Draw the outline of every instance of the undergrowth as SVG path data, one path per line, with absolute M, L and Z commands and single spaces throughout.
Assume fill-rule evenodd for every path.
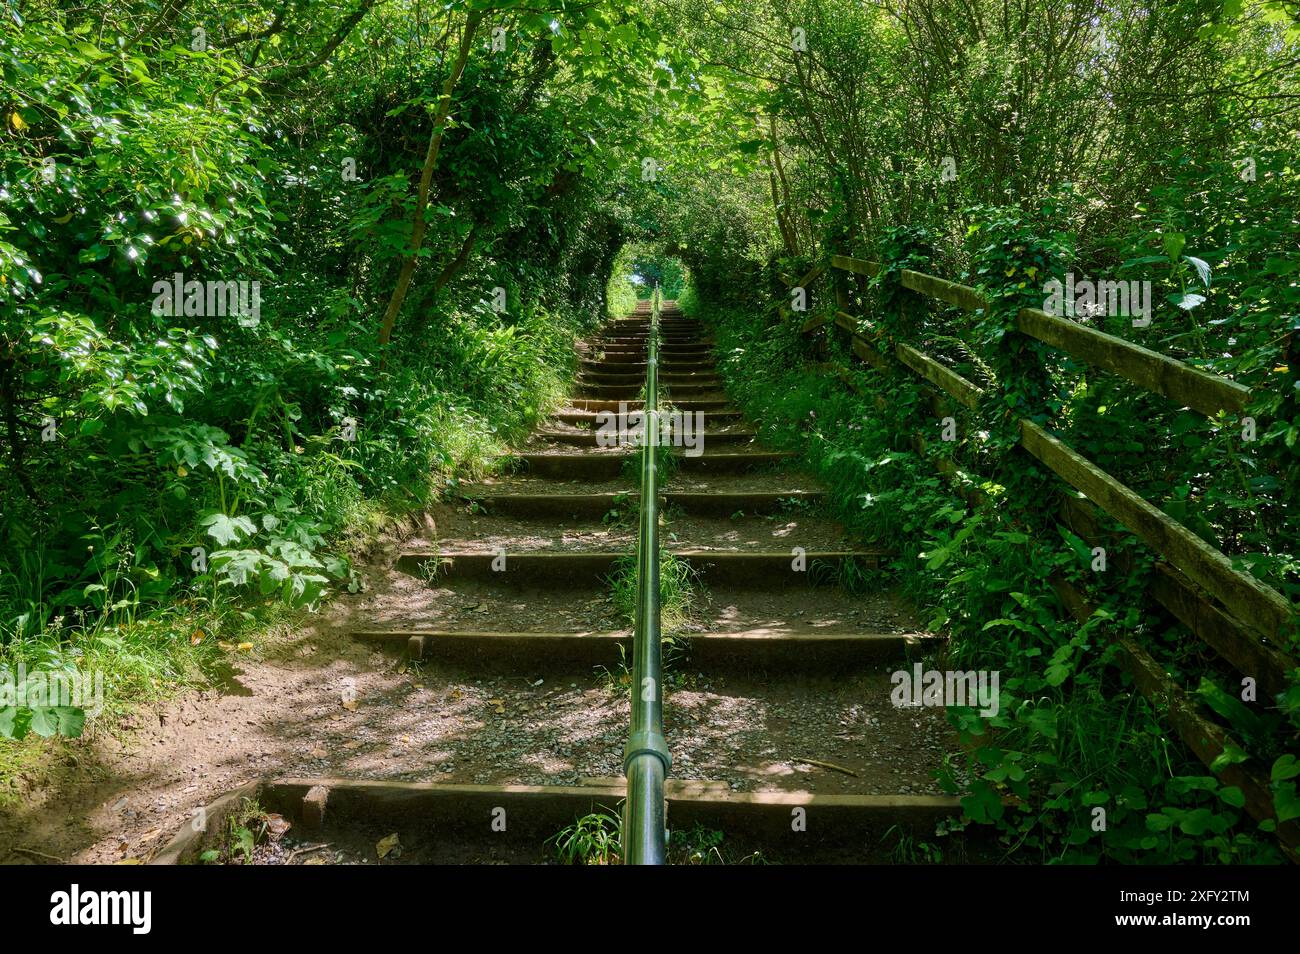
M 568 865 L 609 865 L 622 863 L 623 820 L 621 811 L 604 808 L 596 812 L 580 817 L 546 841 L 558 863 Z M 760 851 L 740 853 L 727 844 L 725 832 L 696 823 L 688 829 L 668 831 L 666 849 L 667 863 L 677 865 L 763 865 L 771 863 Z

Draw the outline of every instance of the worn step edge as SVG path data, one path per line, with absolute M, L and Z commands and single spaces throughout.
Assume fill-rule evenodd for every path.
M 410 550 L 399 553 L 394 566 L 401 572 L 432 581 L 449 578 L 491 580 L 505 585 L 539 583 L 552 585 L 587 586 L 599 583 L 612 572 L 617 561 L 628 555 L 621 551 L 505 551 L 504 560 L 494 552 Z M 786 586 L 828 584 L 834 581 L 824 575 L 849 559 L 876 570 L 890 553 L 880 550 L 806 551 L 797 558 L 787 551 L 696 550 L 665 548 L 665 552 L 683 561 L 712 584 L 718 583 L 736 586 Z
M 698 356 L 711 354 L 715 347 L 710 344 L 667 344 L 660 347 L 659 352 L 661 359 L 670 356 L 679 357 L 694 356 L 698 361 Z M 579 354 L 583 356 L 599 353 L 609 356 L 634 355 L 642 357 L 646 356 L 646 348 L 634 345 L 591 345 L 580 350 Z
M 591 412 L 602 411 L 619 411 L 621 405 L 630 410 L 640 409 L 642 402 L 638 400 L 623 401 L 594 398 L 574 397 L 567 402 L 574 410 Z M 727 413 L 738 413 L 726 398 L 688 398 L 674 401 L 672 406 L 678 409 L 713 411 Z
M 586 432 L 554 431 L 543 430 L 535 432 L 533 436 L 538 439 L 560 444 L 589 447 L 597 447 L 599 439 L 608 439 L 608 432 L 603 432 L 593 429 Z M 730 445 L 750 443 L 756 440 L 757 436 L 754 431 L 703 431 L 696 435 L 702 446 L 726 444 Z M 639 439 L 638 432 L 623 431 L 615 433 L 616 443 L 625 446 L 634 446 Z
M 580 361 L 584 363 L 615 364 L 619 365 L 646 366 L 645 351 L 605 352 L 601 358 L 595 358 L 579 351 Z M 678 365 L 690 365 L 704 363 L 717 364 L 710 354 L 701 354 L 660 355 L 660 368 L 666 368 Z
M 609 384 L 579 381 L 574 384 L 578 397 L 586 398 L 627 399 L 638 399 L 643 390 L 643 384 Z M 716 400 L 722 400 L 724 396 L 719 385 L 715 383 L 662 382 L 662 386 L 666 392 L 664 399 L 671 400 L 673 395 L 698 397 L 711 396 Z
M 263 809 L 280 815 L 303 832 L 316 832 L 336 824 L 417 824 L 426 830 L 436 824 L 440 837 L 481 837 L 503 842 L 539 843 L 579 816 L 602 809 L 614 811 L 627 790 L 621 778 L 582 785 L 464 784 L 317 777 L 261 779 L 224 794 L 202 809 L 206 824 L 198 827 L 185 820 L 177 834 L 150 860 L 150 865 L 196 864 L 202 852 L 224 837 L 228 821 L 246 798 L 254 798 Z M 960 799 L 955 796 L 837 794 L 806 792 L 737 792 L 724 789 L 713 780 L 682 780 L 669 778 L 664 789 L 669 829 L 684 829 L 698 823 L 726 832 L 744 833 L 763 838 L 769 844 L 795 850 L 822 842 L 837 846 L 867 830 L 876 835 L 895 825 L 929 836 L 938 820 L 961 813 Z M 504 809 L 511 823 L 500 832 L 493 825 Z M 805 825 L 790 825 L 794 810 L 802 808 Z
M 649 342 L 648 332 L 641 332 L 630 330 L 620 330 L 612 332 L 593 335 L 578 343 L 589 344 L 627 342 L 641 344 Z M 696 332 L 688 330 L 661 332 L 660 343 L 715 344 L 715 340 L 700 335 Z
M 559 478 L 592 478 L 603 479 L 616 478 L 622 473 L 624 465 L 635 458 L 635 451 L 602 451 L 590 453 L 526 453 L 514 455 L 511 460 L 518 461 L 522 472 L 533 476 Z M 710 471 L 720 473 L 737 473 L 782 463 L 791 459 L 794 455 L 784 452 L 704 453 L 698 456 L 688 456 L 674 448 L 674 455 L 683 471 Z
M 607 384 L 639 384 L 644 382 L 644 374 L 640 372 L 619 373 L 615 372 L 591 372 L 583 371 L 577 376 L 576 383 Z M 713 372 L 684 372 L 662 371 L 659 376 L 661 383 L 670 383 L 675 380 L 686 383 L 708 383 L 718 385 L 721 379 Z
M 538 459 L 558 461 L 586 461 L 610 459 L 623 460 L 636 456 L 634 451 L 620 452 L 611 451 L 606 453 L 595 454 L 577 453 L 555 453 L 521 452 L 496 460 L 507 461 L 516 460 L 531 463 Z M 711 459 L 725 463 L 734 458 L 765 462 L 772 460 L 783 461 L 791 459 L 794 455 L 790 452 L 776 451 L 751 451 L 734 453 L 708 454 L 693 457 L 685 454 L 681 448 L 671 447 L 671 451 L 682 458 L 681 463 Z
M 602 422 L 596 411 L 556 411 L 550 417 L 557 422 L 576 425 L 589 425 L 594 426 Z M 730 420 L 738 420 L 742 418 L 741 412 L 734 410 L 729 411 L 703 411 L 705 423 L 722 418 Z M 634 409 L 628 407 L 629 411 Z
M 621 361 L 615 362 L 594 360 L 585 358 L 580 361 L 581 370 L 630 376 L 639 375 L 643 377 L 647 369 L 647 361 Z M 716 372 L 717 364 L 714 360 L 694 361 L 665 361 L 660 362 L 661 374 L 676 373 Z
M 511 671 L 576 664 L 616 664 L 632 646 L 632 633 L 625 631 L 593 632 L 519 632 L 435 629 L 396 626 L 378 629 L 354 629 L 352 637 L 402 651 L 407 659 L 467 660 L 504 662 Z M 903 659 L 944 642 L 941 637 L 923 633 L 835 632 L 795 633 L 755 630 L 723 633 L 695 633 L 678 637 L 690 650 L 691 667 L 740 665 L 747 667 L 781 664 L 802 673 L 827 664 L 839 666 L 874 663 L 889 658 Z
M 521 494 L 517 493 L 485 494 L 474 498 L 487 512 L 523 516 L 587 515 L 601 517 L 621 501 L 639 504 L 639 490 L 630 490 L 589 494 Z M 794 499 L 810 504 L 820 503 L 824 498 L 824 492 L 794 490 L 782 492 L 746 492 L 724 493 L 663 491 L 660 495 L 665 505 L 678 507 L 689 513 L 728 516 L 738 511 L 758 513 L 781 508 L 784 501 Z

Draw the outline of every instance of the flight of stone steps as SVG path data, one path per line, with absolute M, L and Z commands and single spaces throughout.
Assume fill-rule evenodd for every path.
M 668 452 L 677 458 L 662 479 L 661 549 L 690 568 L 694 599 L 666 660 L 665 732 L 674 760 L 666 788 L 669 832 L 702 825 L 776 861 L 886 861 L 900 837 L 924 839 L 957 810 L 956 799 L 941 793 L 932 776 L 953 743 L 941 711 L 894 706 L 891 677 L 938 647 L 878 572 L 885 552 L 845 542 L 840 526 L 824 515 L 824 492 L 784 454 L 767 450 L 721 387 L 708 331 L 668 302 L 661 313 L 660 412 L 675 423 Z M 630 660 L 631 626 L 609 610 L 611 578 L 635 550 L 638 501 L 635 430 L 645 379 L 649 309 L 644 305 L 578 344 L 579 370 L 572 395 L 495 476 L 462 488 L 463 497 L 429 538 L 411 540 L 394 567 L 429 589 L 428 613 L 385 612 L 353 633 L 394 657 L 421 660 L 421 683 L 497 678 L 525 685 L 578 687 Z M 624 791 L 618 768 L 624 735 L 595 737 L 573 724 L 536 734 L 539 753 L 570 737 L 579 751 L 563 750 L 574 764 L 599 764 L 604 771 L 584 777 L 524 778 L 507 768 L 491 784 L 297 779 L 267 787 L 262 800 L 342 841 L 351 825 L 398 827 L 428 850 L 407 855 L 412 861 L 473 861 L 472 844 L 499 860 L 541 861 L 545 839 L 582 814 L 614 811 Z M 510 820 L 502 830 L 488 826 L 497 808 Z M 454 604 L 473 612 L 442 612 Z M 437 719 L 433 710 L 411 718 Z

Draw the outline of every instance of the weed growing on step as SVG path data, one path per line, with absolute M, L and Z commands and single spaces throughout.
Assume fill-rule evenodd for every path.
M 700 583 L 698 573 L 686 562 L 668 553 L 661 553 L 660 566 L 660 616 L 661 632 L 666 642 L 690 620 L 692 608 L 695 604 Z M 616 609 L 630 625 L 635 619 L 637 580 L 635 554 L 619 558 L 608 581 L 611 588 L 611 598 Z
M 612 572 L 606 581 L 610 590 L 610 599 L 616 610 L 629 626 L 634 622 L 637 596 L 637 559 L 635 555 L 624 555 L 616 561 Z
M 676 474 L 680 467 L 680 458 L 669 444 L 657 443 L 651 446 L 643 445 L 637 448 L 635 452 L 624 460 L 621 470 L 621 475 L 623 479 L 640 483 L 643 471 L 644 453 L 653 452 L 660 489 Z
M 631 684 L 632 675 L 630 662 L 627 657 L 627 648 L 621 642 L 618 646 L 619 661 L 614 667 L 602 665 L 596 667 L 597 681 L 606 691 L 615 694 L 619 694 L 627 692 Z
M 853 595 L 858 595 L 879 590 L 881 575 L 875 568 L 868 566 L 866 562 L 855 556 L 840 561 L 836 574 L 836 583 L 839 588 Z
M 547 840 L 546 845 L 552 850 L 557 861 L 565 865 L 602 865 L 621 864 L 622 838 L 622 815 L 620 802 L 620 810 L 612 810 L 602 806 L 602 810 L 580 817 Z
M 857 557 L 847 557 L 834 562 L 814 559 L 808 566 L 807 574 L 809 584 L 815 586 L 835 586 L 852 595 L 859 595 L 880 590 L 882 574 Z
M 493 460 L 487 469 L 492 474 L 498 476 L 511 476 L 523 473 L 528 469 L 525 459 L 515 454 L 505 454 Z
M 228 855 L 231 859 L 240 858 L 244 864 L 252 862 L 255 848 L 265 837 L 269 821 L 267 812 L 255 800 L 245 799 L 242 808 L 229 819 Z
M 627 528 L 635 526 L 639 510 L 639 503 L 631 494 L 622 493 L 616 495 L 613 499 L 611 508 L 601 517 L 601 525 L 612 528 Z
M 464 502 L 465 513 L 472 515 L 484 515 L 489 512 L 482 498 L 470 496 L 462 496 L 460 499 Z
M 419 572 L 419 578 L 427 585 L 432 585 L 449 573 L 452 565 L 452 559 L 444 557 L 432 557 L 420 563 Z
M 929 864 L 942 864 L 945 857 L 941 848 L 930 842 L 916 839 L 912 832 L 897 826 L 891 826 L 882 837 L 882 841 L 889 839 L 892 834 L 896 838 L 890 851 L 891 863 L 908 865 Z
M 723 832 L 707 828 L 697 822 L 690 830 L 670 832 L 668 846 L 670 854 L 682 858 L 682 863 L 694 865 L 726 864 L 721 850 L 724 839 Z
M 223 842 L 219 847 L 206 849 L 198 856 L 201 864 L 217 864 L 228 863 L 251 864 L 258 846 L 266 840 L 271 829 L 272 823 L 279 818 L 268 813 L 256 799 L 246 797 L 241 800 L 239 807 L 227 818 Z
M 687 865 L 764 865 L 772 863 L 760 850 L 738 855 L 727 846 L 725 832 L 709 828 L 697 822 L 689 829 L 670 831 L 667 847 L 667 856 L 670 864 Z
M 817 505 L 805 498 L 797 496 L 777 498 L 777 513 L 781 515 L 808 515 L 816 511 Z
M 569 865 L 601 865 L 622 864 L 622 803 L 617 811 L 604 807 L 599 811 L 580 817 L 547 840 L 546 845 L 551 849 L 558 863 Z M 738 854 L 728 849 L 724 832 L 697 823 L 689 829 L 668 831 L 666 856 L 668 864 L 689 865 L 767 864 L 771 863 L 760 851 Z

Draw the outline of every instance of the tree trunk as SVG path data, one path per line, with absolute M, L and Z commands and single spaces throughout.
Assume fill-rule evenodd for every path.
M 378 339 L 381 346 L 386 346 L 390 340 L 395 321 L 409 289 L 427 226 L 425 214 L 432 176 L 450 109 L 452 93 L 464 69 L 476 31 L 482 19 L 482 12 L 471 12 L 467 18 L 456 61 L 445 82 L 434 121 L 418 188 L 410 248 L 403 260 L 398 279 L 383 318 Z

